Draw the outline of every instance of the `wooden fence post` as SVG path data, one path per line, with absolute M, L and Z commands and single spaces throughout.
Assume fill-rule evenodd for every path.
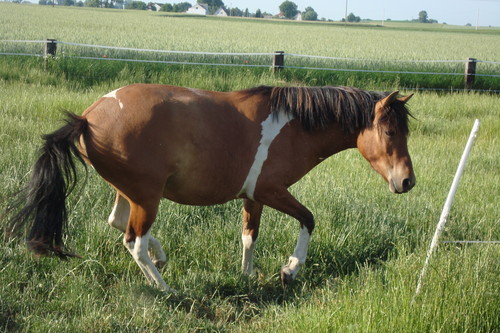
M 272 71 L 275 72 L 282 70 L 284 67 L 284 51 L 275 51 L 275 53 L 273 59 Z
M 477 59 L 473 58 L 468 58 L 466 63 L 465 70 L 465 75 L 464 79 L 465 83 L 465 89 L 472 89 L 473 84 L 475 79 L 476 67 Z
M 47 39 L 47 43 L 45 45 L 44 54 L 44 58 L 46 58 L 49 56 L 55 56 L 57 51 L 57 40 L 53 39 Z
M 44 68 L 46 71 L 47 63 L 47 59 L 50 57 L 55 57 L 57 52 L 57 40 L 53 39 L 47 39 L 44 50 Z

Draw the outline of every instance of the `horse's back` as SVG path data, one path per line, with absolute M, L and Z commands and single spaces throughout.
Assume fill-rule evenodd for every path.
M 254 156 L 248 150 L 256 150 L 259 133 L 259 123 L 252 119 L 256 112 L 247 106 L 241 109 L 233 94 L 207 91 L 171 86 L 141 84 L 123 87 L 104 96 L 85 111 L 91 134 L 85 143 L 90 162 L 101 175 L 117 188 L 128 187 L 131 179 L 136 179 L 138 183 L 148 184 L 151 190 L 162 191 L 164 196 L 175 201 L 190 204 L 209 204 L 223 202 L 232 198 L 239 190 Z M 221 188 L 220 184 L 225 184 L 225 188 Z

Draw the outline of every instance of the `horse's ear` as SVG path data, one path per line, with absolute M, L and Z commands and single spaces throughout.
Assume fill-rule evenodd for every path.
M 409 94 L 411 95 L 400 97 L 402 98 L 398 98 L 398 100 L 404 103 L 407 103 L 414 94 Z
M 380 102 L 382 107 L 384 107 L 388 106 L 394 102 L 397 98 L 397 96 L 399 93 L 399 91 L 395 91 L 391 93 L 386 97 L 379 101 Z

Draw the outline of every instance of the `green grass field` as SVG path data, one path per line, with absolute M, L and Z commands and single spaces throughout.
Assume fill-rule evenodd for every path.
M 111 188 L 91 169 L 85 185 L 83 168 L 78 188 L 68 201 L 70 211 L 67 244 L 84 258 L 62 261 L 55 258 L 34 259 L 20 240 L 0 242 L 0 330 L 7 332 L 158 332 L 165 331 L 276 332 L 500 332 L 500 245 L 440 245 L 430 264 L 421 295 L 411 304 L 420 270 L 463 149 L 475 118 L 482 122 L 443 235 L 442 240 L 500 240 L 498 201 L 500 185 L 499 168 L 500 98 L 497 94 L 418 92 L 409 103 L 416 120 L 412 120 L 409 146 L 417 177 L 417 186 L 406 195 L 391 195 L 386 184 L 355 150 L 344 152 L 325 161 L 292 188 L 292 193 L 314 213 L 317 223 L 307 261 L 295 284 L 284 290 L 277 274 L 295 246 L 298 226 L 295 220 L 270 209 L 265 209 L 255 260 L 259 273 L 250 279 L 240 275 L 241 247 L 241 202 L 235 201 L 216 207 L 189 207 L 163 201 L 153 231 L 167 252 L 168 264 L 160 271 L 167 283 L 179 291 L 178 295 L 164 294 L 146 284 L 145 278 L 123 245 L 121 234 L 106 224 L 115 197 Z M 341 44 L 332 48 L 344 55 L 352 55 L 363 39 L 388 44 L 391 39 L 392 47 L 365 52 L 362 57 L 406 57 L 413 51 L 416 58 L 425 59 L 427 54 L 417 52 L 421 35 L 441 42 L 432 47 L 437 57 L 475 57 L 497 61 L 499 34 L 438 25 L 430 32 L 428 26 L 395 24 L 387 28 L 264 22 L 249 20 L 221 20 L 168 17 L 156 13 L 41 7 L 0 4 L 0 39 L 35 39 L 52 37 L 72 41 L 136 47 L 234 51 L 265 52 L 281 49 L 293 52 L 328 54 L 326 41 L 302 46 L 295 39 L 283 39 L 277 47 L 263 35 L 246 34 L 236 45 L 235 31 L 298 31 L 305 34 L 315 29 L 353 35 L 354 50 Z M 276 75 L 264 70 L 122 64 L 90 61 L 50 63 L 44 72 L 42 60 L 0 56 L 0 211 L 9 205 L 12 195 L 27 181 L 42 135 L 58 128 L 62 109 L 80 113 L 104 93 L 131 82 L 156 82 L 217 90 L 241 89 L 262 84 L 278 85 L 291 84 L 354 84 L 373 89 L 387 90 L 399 88 L 395 78 L 372 81 L 362 78 L 343 81 L 315 72 L 284 72 Z M 204 22 L 209 30 L 223 24 L 232 27 L 219 46 L 192 21 Z M 171 28 L 184 26 L 188 39 L 166 34 L 158 38 L 159 25 L 175 20 Z M 470 36 L 477 43 L 474 56 L 465 48 Z M 52 13 L 58 24 L 34 20 Z M 206 45 L 196 42 L 199 34 L 208 40 Z M 224 48 L 232 37 L 236 49 Z M 69 21 L 79 29 L 62 29 Z
M 300 70 L 287 80 L 303 81 L 308 78 L 307 84 L 346 84 L 361 86 L 416 88 L 462 89 L 465 64 L 452 62 L 411 62 L 422 60 L 464 61 L 470 57 L 485 61 L 498 61 L 497 56 L 500 52 L 500 28 L 483 28 L 477 31 L 470 27 L 460 27 L 438 24 L 424 24 L 388 22 L 382 27 L 375 24 L 344 25 L 337 23 L 299 23 L 291 21 L 208 17 L 187 17 L 157 12 L 40 6 L 21 6 L 0 2 L 0 52 L 43 53 L 43 45 L 38 43 L 22 44 L 1 42 L 3 40 L 43 40 L 50 38 L 65 42 L 159 50 L 215 52 L 271 53 L 279 50 L 292 54 L 347 58 L 360 60 L 333 60 L 311 59 L 290 56 L 285 59 L 285 65 L 302 67 L 444 73 L 458 73 L 458 76 L 364 73 L 337 71 L 322 71 L 313 73 L 313 77 L 303 78 L 308 74 Z M 64 45 L 59 47 L 60 60 L 52 65 L 66 70 L 75 64 L 67 65 L 63 58 L 69 55 L 81 55 L 97 57 L 134 58 L 175 61 L 248 63 L 252 65 L 272 64 L 272 57 L 229 58 L 218 56 L 177 56 L 163 54 L 86 48 Z M 477 77 L 475 89 L 500 90 L 500 77 Z M 500 75 L 499 64 L 477 63 L 477 74 Z M 111 75 L 104 67 L 114 67 L 118 65 L 107 63 L 88 66 Z

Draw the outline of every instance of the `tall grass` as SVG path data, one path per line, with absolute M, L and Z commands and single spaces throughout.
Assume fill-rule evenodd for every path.
M 276 273 L 293 249 L 297 234 L 297 221 L 271 210 L 265 210 L 256 257 L 259 272 L 255 278 L 245 279 L 239 273 L 241 203 L 237 201 L 214 207 L 189 207 L 163 202 L 153 233 L 161 240 L 168 255 L 168 264 L 161 272 L 169 284 L 180 291 L 180 295 L 164 295 L 146 285 L 144 278 L 121 244 L 121 235 L 108 227 L 105 221 L 113 202 L 113 193 L 97 174 L 91 171 L 86 186 L 70 199 L 70 236 L 67 243 L 85 259 L 60 262 L 54 258 L 32 259 L 20 241 L 2 243 L 0 253 L 0 327 L 8 331 L 153 331 L 157 330 L 276 331 L 352 331 L 356 332 L 433 331 L 453 332 L 458 331 L 492 332 L 498 329 L 499 253 L 495 245 L 441 246 L 433 260 L 421 296 L 413 307 L 409 306 L 419 272 L 443 202 L 474 118 L 481 118 L 482 125 L 451 213 L 444 239 L 499 240 L 497 199 L 499 186 L 498 168 L 498 96 L 463 94 L 441 95 L 427 93 L 414 96 L 410 105 L 417 119 L 413 121 L 410 148 L 417 175 L 417 187 L 405 196 L 388 194 L 387 186 L 370 168 L 356 151 L 345 152 L 326 161 L 292 188 L 293 194 L 315 213 L 317 224 L 306 265 L 293 287 L 282 290 Z M 59 127 L 60 108 L 80 112 L 105 91 L 98 87 L 80 92 L 64 86 L 2 81 L 0 92 L 1 153 L 2 210 L 9 202 L 9 196 L 26 181 L 41 134 Z M 225 80 L 229 88 L 242 84 L 219 76 L 214 82 Z M 194 78 L 193 85 L 203 85 Z
M 240 275 L 240 240 L 241 202 L 236 201 L 213 207 L 190 207 L 163 201 L 152 232 L 163 244 L 169 260 L 161 273 L 169 285 L 180 291 L 178 295 L 168 295 L 148 286 L 142 274 L 122 244 L 122 235 L 105 223 L 114 199 L 113 190 L 91 169 L 86 184 L 84 170 L 80 170 L 80 186 L 68 200 L 70 215 L 68 245 L 84 258 L 60 262 L 54 258 L 32 259 L 21 240 L 1 240 L 0 245 L 0 330 L 11 332 L 129 332 L 172 331 L 403 332 L 499 332 L 500 252 L 497 245 L 441 245 L 432 260 L 420 297 L 411 305 L 419 273 L 445 198 L 474 119 L 479 118 L 482 124 L 453 205 L 442 240 L 500 240 L 498 205 L 500 179 L 498 170 L 500 122 L 498 118 L 499 95 L 468 93 L 443 94 L 419 93 L 410 100 L 410 107 L 416 119 L 412 120 L 409 146 L 417 177 L 417 185 L 410 193 L 399 196 L 389 193 L 387 186 L 355 150 L 344 152 L 327 160 L 291 188 L 292 193 L 315 214 L 317 223 L 306 264 L 293 285 L 283 290 L 277 273 L 293 250 L 298 232 L 298 221 L 270 209 L 265 208 L 255 261 L 258 272 L 255 277 L 247 278 Z M 202 70 L 190 67 L 168 68 L 138 65 L 121 66 L 88 62 L 50 64 L 47 71 L 35 60 L 0 57 L 0 211 L 8 207 L 12 195 L 26 182 L 42 135 L 58 128 L 62 109 L 80 113 L 100 96 L 117 87 L 131 82 L 158 82 L 216 90 L 234 90 L 262 84 L 332 84 L 329 78 L 310 73 L 273 75 L 266 71 Z M 373 89 L 395 89 L 394 83 L 381 84 L 362 82 Z M 145 17 L 156 19 L 158 14 L 140 13 Z M 130 15 L 127 11 L 113 14 Z

